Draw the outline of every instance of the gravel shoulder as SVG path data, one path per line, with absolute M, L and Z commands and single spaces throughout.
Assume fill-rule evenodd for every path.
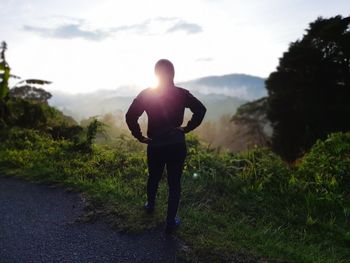
M 84 203 L 79 194 L 68 192 L 61 188 L 52 188 L 46 185 L 37 184 L 10 177 L 0 177 L 0 263 L 48 262 L 105 262 L 140 262 L 144 263 L 159 262 L 183 262 L 177 258 L 177 252 L 180 247 L 179 242 L 173 237 L 164 234 L 162 230 L 154 230 L 145 232 L 141 234 L 123 234 L 112 229 L 105 223 L 98 220 L 94 222 L 80 222 L 76 220 L 84 214 Z

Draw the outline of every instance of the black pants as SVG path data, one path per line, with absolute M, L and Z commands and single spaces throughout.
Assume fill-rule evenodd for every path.
M 181 189 L 181 179 L 180 181 L 182 175 L 184 162 L 187 154 L 187 148 L 185 143 L 179 143 L 175 144 L 171 144 L 162 146 L 157 146 L 147 145 L 147 158 L 149 174 L 147 185 L 147 196 L 149 204 L 154 204 L 159 183 L 161 179 L 165 166 L 167 170 L 167 180 L 169 189 L 168 198 L 167 223 L 172 223 L 177 213 L 178 208 L 180 199 Z

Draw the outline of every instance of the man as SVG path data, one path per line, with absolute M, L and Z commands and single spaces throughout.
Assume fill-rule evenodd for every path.
M 199 126 L 203 119 L 206 112 L 205 106 L 187 90 L 174 85 L 174 66 L 169 60 L 161 59 L 155 64 L 155 73 L 159 81 L 157 88 L 149 88 L 142 90 L 133 101 L 126 114 L 126 122 L 133 136 L 141 142 L 147 144 L 147 156 L 148 170 L 149 174 L 147 184 L 147 201 L 144 207 L 148 213 L 153 213 L 155 206 L 155 202 L 158 185 L 163 173 L 165 166 L 167 170 L 167 178 L 169 190 L 168 197 L 168 206 L 166 222 L 166 232 L 169 233 L 176 229 L 180 224 L 180 218 L 176 216 L 179 204 L 181 188 L 181 179 L 184 163 L 187 153 L 187 149 L 184 135 Z M 144 111 L 147 113 L 148 119 L 147 137 L 143 137 L 140 127 L 138 123 L 138 119 Z M 191 120 L 183 127 L 181 127 L 183 121 L 185 108 L 189 108 L 193 113 Z

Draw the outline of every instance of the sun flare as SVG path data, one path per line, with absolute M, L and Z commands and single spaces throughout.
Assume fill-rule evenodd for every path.
M 151 81 L 150 86 L 152 89 L 156 89 L 159 85 L 159 81 L 158 77 L 154 76 Z

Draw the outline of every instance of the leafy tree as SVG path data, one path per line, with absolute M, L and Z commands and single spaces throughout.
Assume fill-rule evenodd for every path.
M 38 79 L 24 79 L 17 82 L 14 86 L 10 87 L 8 82 L 10 78 L 21 79 L 21 78 L 15 75 L 10 74 L 10 68 L 7 62 L 5 57 L 5 53 L 7 49 L 7 44 L 3 41 L 0 46 L 0 99 L 5 100 L 8 98 L 8 95 L 15 97 L 18 97 L 35 101 L 47 103 L 47 100 L 53 96 L 51 94 L 43 89 L 32 86 L 35 85 L 42 85 L 51 84 L 52 82 L 44 80 Z
M 48 104 L 48 98 L 49 100 L 52 96 L 50 92 L 48 92 L 41 88 L 37 88 L 32 86 L 26 85 L 22 86 L 16 87 L 10 89 L 9 95 L 12 97 L 20 98 L 29 100 L 35 102 L 43 103 Z M 30 80 L 26 80 L 26 84 L 27 82 L 32 80 Z
M 93 151 L 93 144 L 95 140 L 98 133 L 103 134 L 101 135 L 106 136 L 105 131 L 105 129 L 106 125 L 98 120 L 97 121 L 96 117 L 91 117 L 90 119 L 89 117 L 89 122 L 87 121 L 84 123 L 88 126 L 85 127 L 86 131 L 86 136 L 84 140 L 75 142 L 75 150 L 77 150 L 86 153 L 92 153 Z
M 285 159 L 290 161 L 294 160 L 312 146 L 317 139 L 324 139 L 330 132 L 350 130 L 350 17 L 337 16 L 327 19 L 319 18 L 310 25 L 302 39 L 291 43 L 288 51 L 284 53 L 275 72 L 271 73 L 265 84 L 268 90 L 268 118 L 272 121 L 274 128 L 272 143 L 272 148 Z
M 10 69 L 6 61 L 5 54 L 6 48 L 7 50 L 7 46 L 6 42 L 2 42 L 0 48 L 1 49 L 0 54 L 0 128 L 6 126 L 6 119 L 8 116 L 8 108 L 6 104 L 6 101 L 8 97 L 9 88 L 8 85 L 8 80 L 10 76 Z
M 49 131 L 53 139 L 57 140 L 62 139 L 70 140 L 74 142 L 75 143 L 79 143 L 80 137 L 81 137 L 83 133 L 83 129 L 81 126 L 77 125 L 70 125 L 64 122 L 63 122 L 51 128 Z
M 31 105 L 30 103 L 26 103 L 22 101 L 16 101 L 15 98 L 30 100 L 32 102 L 38 102 L 46 104 L 48 99 L 52 97 L 50 93 L 41 88 L 38 88 L 32 85 L 42 85 L 49 84 L 52 82 L 38 79 L 23 79 L 18 82 L 12 87 L 9 86 L 9 78 L 20 79 L 20 77 L 10 74 L 10 68 L 6 60 L 5 53 L 7 49 L 7 45 L 6 42 L 2 42 L 0 46 L 0 128 L 6 127 L 7 125 L 11 125 L 19 120 L 24 122 L 21 126 L 33 126 L 42 125 L 47 121 L 43 109 L 39 106 Z M 11 112 L 11 109 L 15 104 L 18 111 L 18 104 L 23 104 L 23 114 L 19 115 L 17 113 Z M 21 115 L 21 119 L 17 117 Z M 8 99 L 13 98 L 13 101 Z M 17 116 L 12 116 L 14 114 Z
M 10 68 L 6 61 L 5 55 L 6 49 L 7 51 L 7 46 L 6 42 L 2 42 L 0 48 L 1 49 L 0 54 L 0 99 L 3 100 L 5 99 L 8 94 L 9 90 L 8 82 L 10 75 Z
M 47 124 L 47 118 L 48 120 L 47 112 L 45 112 L 45 110 L 42 106 L 38 104 L 34 104 L 29 101 L 25 100 L 19 100 L 15 102 L 17 103 L 11 103 L 11 109 L 10 107 L 13 116 L 15 120 L 14 124 L 21 127 L 30 128 L 44 129 Z M 16 111 L 12 105 L 15 104 L 16 108 Z

